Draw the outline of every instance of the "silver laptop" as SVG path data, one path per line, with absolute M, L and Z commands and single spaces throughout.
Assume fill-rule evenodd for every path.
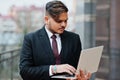
M 103 47 L 104 46 L 98 46 L 96 47 L 82 50 L 81 53 L 77 68 L 77 71 L 75 72 L 79 73 L 80 68 L 81 69 L 86 72 L 86 71 L 92 73 L 97 72 L 100 60 L 102 55 Z M 74 76 L 58 75 L 56 75 L 54 76 L 53 74 L 52 78 L 56 78 L 67 79 L 76 79 L 76 77 Z

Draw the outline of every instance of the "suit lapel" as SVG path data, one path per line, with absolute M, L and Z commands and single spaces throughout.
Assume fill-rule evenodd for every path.
M 65 33 L 64 33 L 60 35 L 61 37 L 61 41 L 62 47 L 60 55 L 61 57 L 61 62 L 62 64 L 65 63 L 67 54 L 67 45 L 68 45 L 66 41 L 67 40 L 65 36 Z
M 42 44 L 44 51 L 45 49 L 46 55 L 49 55 L 50 56 L 53 63 L 54 65 L 55 63 L 55 61 L 52 49 L 50 43 L 49 39 L 44 27 L 43 27 L 40 32 L 39 34 L 40 36 L 40 40 Z

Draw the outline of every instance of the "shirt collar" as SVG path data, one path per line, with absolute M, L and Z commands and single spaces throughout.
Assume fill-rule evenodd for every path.
M 53 33 L 49 31 L 47 27 L 45 25 L 45 29 L 47 33 L 49 38 L 52 38 L 50 37 L 54 34 Z M 55 34 L 57 38 L 60 37 L 59 34 Z

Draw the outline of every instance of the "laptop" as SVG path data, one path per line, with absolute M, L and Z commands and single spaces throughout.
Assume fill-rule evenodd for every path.
M 76 72 L 79 73 L 80 68 L 81 69 L 86 72 L 86 71 L 92 73 L 93 73 L 97 72 L 99 65 L 101 57 L 102 56 L 103 46 L 99 46 L 95 47 L 87 49 L 82 50 L 81 53 L 78 63 L 77 70 Z M 76 79 L 75 75 L 70 76 L 66 75 L 53 75 L 51 78 L 68 79 Z

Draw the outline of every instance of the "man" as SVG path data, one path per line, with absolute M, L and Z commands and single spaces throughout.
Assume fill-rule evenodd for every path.
M 27 34 L 24 38 L 24 40 L 21 52 L 20 59 L 20 74 L 23 79 L 24 80 L 54 80 L 50 77 L 53 75 L 64 73 L 67 73 L 71 75 L 75 74 L 79 57 L 80 55 L 81 48 L 81 44 L 80 40 L 79 35 L 76 34 L 71 32 L 65 31 L 66 25 L 67 27 L 68 14 L 68 10 L 66 6 L 60 1 L 51 1 L 46 4 L 46 10 L 44 20 L 45 20 L 45 24 L 43 28 L 35 32 Z M 82 76 L 80 75 L 78 74 L 77 76 L 79 80 L 82 80 L 81 78 L 81 77 L 86 75 L 83 74 Z M 84 80 L 89 78 L 87 78 L 83 79 Z M 56 80 L 58 79 L 53 79 Z

